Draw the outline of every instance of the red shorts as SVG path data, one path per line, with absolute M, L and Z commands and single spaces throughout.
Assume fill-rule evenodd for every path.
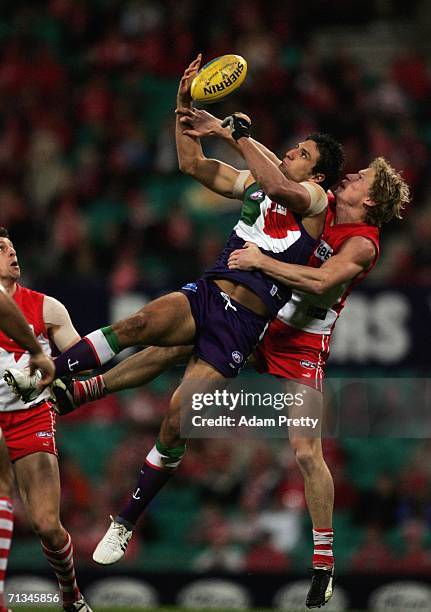
M 256 350 L 255 354 L 258 372 L 267 373 L 279 377 L 293 380 L 322 391 L 324 368 L 329 355 L 329 335 L 315 334 L 302 331 L 285 324 L 276 318 L 271 324 L 261 343 Z
M 55 440 L 55 414 L 50 401 L 43 401 L 43 403 L 27 409 L 0 412 L 0 424 L 6 443 L 11 461 L 15 461 L 32 453 L 43 452 L 58 455 Z

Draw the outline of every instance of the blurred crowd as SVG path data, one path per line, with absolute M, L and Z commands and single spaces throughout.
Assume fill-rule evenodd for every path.
M 373 157 L 383 155 L 402 172 L 412 188 L 413 200 L 404 220 L 384 229 L 382 262 L 372 276 L 380 282 L 425 285 L 431 283 L 431 193 L 428 181 L 431 165 L 430 60 L 417 48 L 395 43 L 384 66 L 372 55 L 360 61 L 343 46 L 325 55 L 315 43 L 316 32 L 325 27 L 365 26 L 373 19 L 414 19 L 417 2 L 301 2 L 269 3 L 257 0 L 219 1 L 214 12 L 197 0 L 47 0 L 42 3 L 3 1 L 0 29 L 0 224 L 9 228 L 24 268 L 26 282 L 36 288 L 48 279 L 103 279 L 114 296 L 137 290 L 153 296 L 196 278 L 214 259 L 237 215 L 237 206 L 212 195 L 178 172 L 174 139 L 174 111 L 177 82 L 185 66 L 201 50 L 206 61 L 226 52 L 236 52 L 248 59 L 250 75 L 235 96 L 212 108 L 220 117 L 240 108 L 252 117 L 255 137 L 279 153 L 313 131 L 329 131 L 345 143 L 348 172 L 367 166 Z M 212 440 L 192 442 L 177 478 L 151 508 L 129 550 L 130 563 L 151 562 L 157 569 L 157 553 L 175 568 L 179 555 L 187 553 L 183 567 L 203 571 L 214 569 L 257 571 L 303 570 L 311 561 L 311 535 L 300 474 L 286 441 L 240 443 Z M 431 558 L 427 548 L 431 523 L 431 444 L 393 441 L 390 448 L 362 439 L 363 450 L 346 442 L 326 441 L 326 456 L 336 484 L 336 555 L 344 559 L 344 570 L 431 573 Z M 62 461 L 64 524 L 71 530 L 79 563 L 88 562 L 95 544 L 105 532 L 108 519 L 134 487 L 135 475 L 152 443 L 169 394 L 146 391 L 105 401 L 88 411 L 88 417 L 112 433 L 113 446 L 103 449 L 104 457 L 96 477 L 85 463 L 86 448 L 74 453 L 67 445 L 68 425 L 59 425 L 64 434 Z M 216 141 L 207 140 L 206 152 L 236 165 L 242 162 Z M 17 517 L 17 543 L 32 537 L 25 519 Z M 358 456 L 362 471 L 373 475 L 368 482 L 358 483 Z M 384 463 L 388 455 L 404 457 L 398 465 Z

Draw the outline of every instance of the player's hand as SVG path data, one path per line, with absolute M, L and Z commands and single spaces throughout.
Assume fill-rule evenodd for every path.
M 189 105 L 191 100 L 190 90 L 192 81 L 197 74 L 198 73 L 202 58 L 202 54 L 199 53 L 195 60 L 194 59 L 186 69 L 180 81 L 179 86 L 177 97 L 177 106 Z
M 41 351 L 41 352 L 31 355 L 29 364 L 30 368 L 30 374 L 34 374 L 35 370 L 40 370 L 42 377 L 40 381 L 40 385 L 42 388 L 46 386 L 52 382 L 54 378 L 55 374 L 55 368 L 53 360 L 47 355 Z
M 229 257 L 228 264 L 229 269 L 237 269 L 245 271 L 250 271 L 259 269 L 261 261 L 264 256 L 256 244 L 250 242 L 246 242 L 243 248 L 233 251 Z
M 192 108 L 178 107 L 175 112 L 180 116 L 180 122 L 184 127 L 183 134 L 198 138 L 206 136 L 221 135 L 224 131 L 228 134 L 229 130 L 222 127 L 222 121 L 216 117 L 204 110 Z
M 233 139 L 237 141 L 242 137 L 250 138 L 251 118 L 242 112 L 236 112 L 231 115 L 227 116 L 222 123 L 222 127 L 228 128 Z

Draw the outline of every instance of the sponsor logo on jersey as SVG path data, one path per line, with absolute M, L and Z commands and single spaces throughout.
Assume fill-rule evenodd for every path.
M 53 432 L 51 431 L 40 431 L 36 433 L 36 436 L 39 438 L 52 438 L 53 436 Z
M 278 290 L 278 287 L 274 284 L 273 284 L 270 291 L 270 295 L 273 297 L 277 294 Z
M 333 253 L 333 249 L 322 239 L 321 239 L 319 244 L 316 249 L 314 253 L 315 257 L 319 259 L 323 262 L 327 261 L 332 255 Z
M 264 194 L 263 190 L 260 189 L 250 194 L 249 198 L 254 201 L 261 199 L 263 196 L 264 198 Z
M 188 283 L 182 287 L 183 290 L 194 291 L 192 292 L 197 292 L 198 288 L 196 283 Z
M 243 360 L 244 358 L 242 354 L 238 351 L 233 351 L 232 354 L 232 358 L 236 364 L 240 364 Z
M 270 207 L 269 212 L 282 215 L 287 217 L 287 210 L 285 206 L 280 205 L 275 202 L 271 202 L 271 206 Z
M 317 364 L 309 361 L 310 360 L 301 360 L 300 363 L 301 366 L 305 368 L 311 369 L 315 369 L 317 368 Z

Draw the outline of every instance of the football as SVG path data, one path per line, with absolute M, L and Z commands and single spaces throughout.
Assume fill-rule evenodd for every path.
M 237 89 L 243 82 L 247 73 L 247 63 L 245 59 L 238 55 L 232 54 L 228 54 L 216 58 L 204 65 L 194 79 L 191 85 L 191 96 L 193 100 L 204 103 L 211 103 L 219 101 Z

